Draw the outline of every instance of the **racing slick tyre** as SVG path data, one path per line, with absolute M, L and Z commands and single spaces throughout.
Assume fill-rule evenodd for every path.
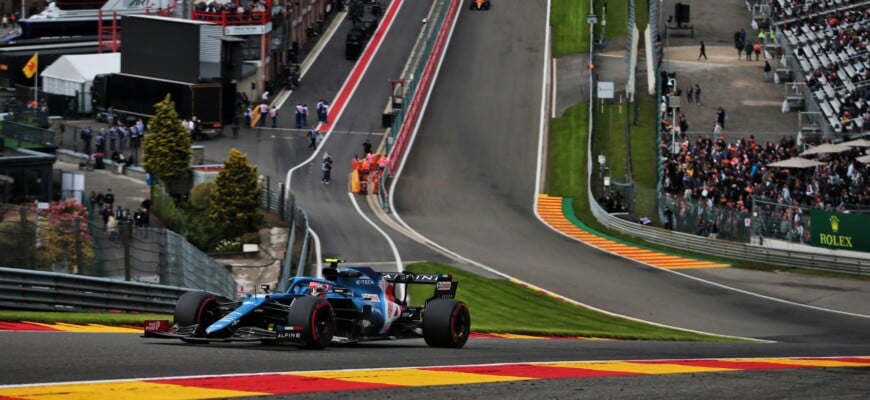
M 194 325 L 198 325 L 192 336 L 198 338 L 205 337 L 205 329 L 210 325 L 220 319 L 220 306 L 216 297 L 203 291 L 191 291 L 183 294 L 176 303 L 174 314 L 174 320 L 177 325 L 181 327 Z
M 469 337 L 471 321 L 469 309 L 465 303 L 452 299 L 436 299 L 429 302 L 424 309 L 422 325 L 425 342 L 432 347 L 443 347 L 460 348 L 465 345 Z
M 335 315 L 331 304 L 322 298 L 309 296 L 303 296 L 295 299 L 291 305 L 287 318 L 287 325 L 292 326 L 299 326 L 303 327 L 300 347 L 312 349 L 322 349 L 326 347 L 331 343 L 335 330 Z

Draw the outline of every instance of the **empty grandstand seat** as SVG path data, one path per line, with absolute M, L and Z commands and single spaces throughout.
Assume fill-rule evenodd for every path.
M 846 80 L 843 80 L 844 85 L 849 92 L 855 91 L 856 89 L 855 85 L 848 79 L 844 79 Z
M 844 63 L 842 67 L 846 72 L 848 76 L 853 76 L 857 73 L 855 71 L 850 64 L 846 63 Z
M 832 99 L 836 97 L 836 93 L 834 91 L 833 87 L 829 84 L 825 84 L 823 87 L 824 90 L 826 95 L 830 98 Z
M 823 100 L 819 102 L 819 105 L 823 112 L 826 117 L 830 120 L 830 118 L 835 117 L 835 114 L 834 114 L 832 109 L 828 103 L 826 103 L 828 102 Z
M 841 104 L 839 100 L 835 98 L 830 101 L 830 104 L 832 108 L 832 109 L 836 115 L 840 115 Z

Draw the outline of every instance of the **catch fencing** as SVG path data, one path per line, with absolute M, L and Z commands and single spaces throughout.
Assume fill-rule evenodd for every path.
M 135 226 L 129 222 L 121 222 L 114 228 L 106 227 L 102 223 L 79 217 L 56 218 L 49 211 L 31 206 L 23 206 L 3 204 L 0 208 L 0 266 L 54 273 L 105 278 L 113 280 L 183 287 L 208 291 L 230 298 L 235 292 L 236 284 L 228 270 L 186 241 L 181 235 L 165 229 Z

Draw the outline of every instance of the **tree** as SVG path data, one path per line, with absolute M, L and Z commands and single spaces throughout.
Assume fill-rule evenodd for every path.
M 221 240 L 225 238 L 223 232 L 216 226 L 215 221 L 211 218 L 212 208 L 212 199 L 217 187 L 215 181 L 208 181 L 195 186 L 191 191 L 190 196 L 190 200 L 184 209 L 187 216 L 188 226 L 189 230 L 186 236 L 188 240 L 198 248 L 206 252 L 214 251 L 214 249 Z
M 191 169 L 190 163 L 192 155 L 190 134 L 180 121 L 173 102 L 168 93 L 164 100 L 155 105 L 155 116 L 146 124 L 150 133 L 144 136 L 142 166 L 151 174 L 164 183 L 171 183 L 187 174 Z
M 72 273 L 86 273 L 95 256 L 91 236 L 88 231 L 87 210 L 73 198 L 62 201 L 52 202 L 47 210 L 41 211 L 37 225 L 39 229 L 37 246 L 42 249 L 37 255 L 42 268 L 49 269 L 62 265 L 70 266 Z
M 90 267 L 95 257 L 93 238 L 89 232 L 89 223 L 86 208 L 73 199 L 51 202 L 47 209 L 37 209 L 33 203 L 13 207 L 0 216 L 0 265 L 18 268 L 34 268 L 48 271 L 62 269 L 67 269 L 70 273 L 91 274 Z
M 260 207 L 260 189 L 257 177 L 257 168 L 249 163 L 246 155 L 233 147 L 224 163 L 224 168 L 215 180 L 216 188 L 212 195 L 211 206 L 211 216 L 217 226 L 224 233 L 226 238 L 236 238 L 247 232 L 252 232 L 259 228 L 262 218 Z

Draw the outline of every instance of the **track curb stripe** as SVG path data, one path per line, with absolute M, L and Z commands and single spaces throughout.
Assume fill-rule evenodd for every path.
M 67 332 L 90 333 L 133 333 L 142 334 L 144 328 L 132 326 L 113 326 L 97 324 L 86 324 L 52 323 L 42 323 L 23 321 L 25 322 L 4 322 L 0 321 L 0 331 L 30 331 L 53 332 Z
M 6 322 L 0 321 L 0 331 L 36 331 L 55 332 L 60 330 L 54 327 L 30 322 Z
M 18 322 L 6 322 L 0 321 L 0 332 L 4 331 L 25 332 L 43 332 L 60 333 L 64 332 L 87 333 L 109 333 L 132 334 L 143 334 L 143 327 L 129 326 L 110 326 L 95 324 L 90 324 L 82 325 L 63 323 L 48 324 L 44 323 Z M 516 339 L 520 340 L 524 339 L 537 340 L 588 340 L 590 341 L 613 340 L 615 339 L 605 338 L 574 336 L 542 336 L 500 333 L 472 332 L 470 337 L 476 339 Z
M 294 372 L 148 379 L 9 386 L 0 386 L 0 399 L 77 399 L 86 398 L 90 400 L 154 398 L 167 399 L 205 399 L 327 392 L 340 392 L 397 388 L 523 381 L 543 379 L 573 379 L 644 375 L 655 375 L 786 369 L 870 367 L 870 356 L 851 356 L 847 357 L 747 358 L 662 360 L 569 361 L 474 365 Z
M 694 259 L 687 257 L 669 254 L 654 250 L 642 248 L 628 243 L 624 243 L 588 230 L 578 225 L 566 214 L 571 213 L 571 199 L 545 194 L 538 194 L 537 209 L 540 218 L 552 228 L 569 237 L 593 247 L 658 268 L 673 269 L 712 268 L 730 267 L 730 265 L 711 261 Z

